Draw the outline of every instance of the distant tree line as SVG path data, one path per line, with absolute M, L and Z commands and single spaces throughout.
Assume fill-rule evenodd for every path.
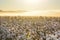
M 10 11 L 6 11 L 0 10 L 0 12 L 27 12 L 23 10 L 22 10 Z
M 1 13 L 3 10 L 0 10 Z

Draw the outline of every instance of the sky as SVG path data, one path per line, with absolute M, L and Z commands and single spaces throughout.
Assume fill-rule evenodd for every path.
M 60 0 L 0 0 L 0 10 L 60 10 Z

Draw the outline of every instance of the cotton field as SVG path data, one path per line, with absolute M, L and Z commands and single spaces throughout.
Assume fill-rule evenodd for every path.
M 34 17 L 30 16 L 31 17 L 25 16 L 26 17 L 22 16 L 0 16 L 0 40 L 60 40 L 60 17 L 40 17 L 42 16 L 38 17 Z

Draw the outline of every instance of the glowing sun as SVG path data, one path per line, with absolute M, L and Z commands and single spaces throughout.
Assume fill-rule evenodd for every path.
M 23 1 L 29 4 L 38 3 L 40 1 L 38 0 L 25 0 Z
M 31 3 L 29 4 L 34 3 L 41 3 L 46 1 L 48 0 L 22 0 L 26 3 Z

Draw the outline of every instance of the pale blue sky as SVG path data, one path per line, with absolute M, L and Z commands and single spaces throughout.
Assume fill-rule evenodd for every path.
M 29 3 L 25 4 L 27 2 L 23 2 L 26 0 L 0 0 L 0 9 L 3 10 L 22 10 L 20 9 L 27 10 L 60 10 L 60 0 L 47 0 L 47 2 L 42 2 L 37 5 L 38 4 L 34 5 L 36 4 L 30 5 L 32 4 L 26 5 Z M 35 6 L 36 6 L 36 7 L 35 8 Z

